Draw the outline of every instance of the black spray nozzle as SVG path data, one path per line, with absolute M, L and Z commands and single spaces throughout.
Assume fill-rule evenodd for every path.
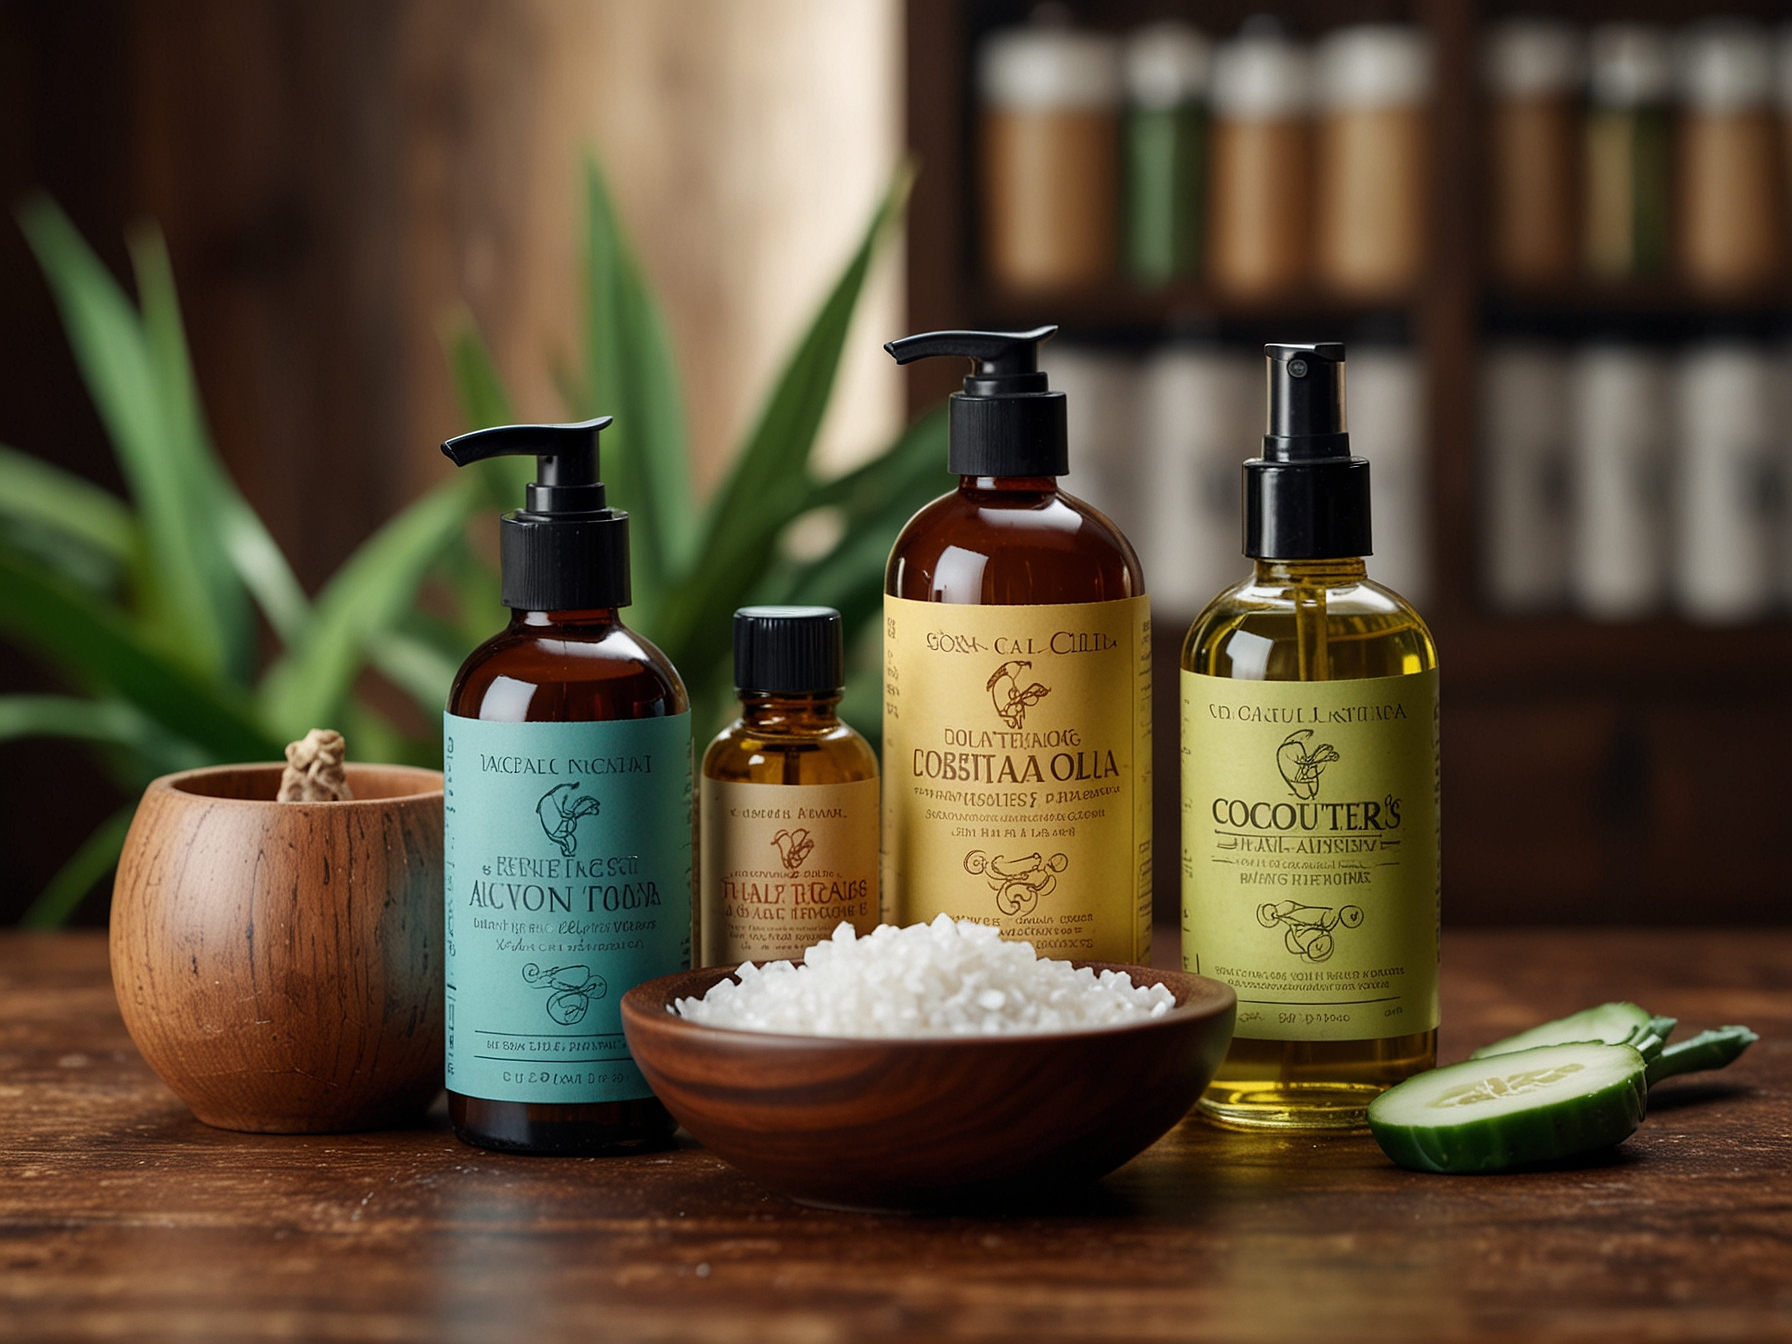
M 1047 325 L 1026 332 L 942 331 L 913 335 L 887 343 L 884 348 L 902 365 L 933 356 L 964 356 L 977 362 L 977 370 L 965 377 L 964 390 L 968 396 L 994 396 L 1047 391 L 1046 376 L 1037 370 L 1037 346 L 1057 333 L 1056 325 Z
M 947 331 L 918 334 L 887 343 L 884 348 L 902 365 L 931 356 L 962 356 L 976 361 L 977 368 L 964 379 L 964 390 L 949 397 L 948 470 L 964 477 L 1043 477 L 1064 475 L 1068 470 L 1065 394 L 1049 390 L 1047 375 L 1037 369 L 1037 346 L 1057 332 L 1057 326 L 1047 325 L 1025 332 Z
M 459 467 L 500 456 L 536 456 L 536 479 L 525 487 L 525 508 L 503 515 L 500 525 L 501 601 L 513 609 L 533 611 L 577 611 L 626 607 L 631 600 L 627 513 L 607 506 L 605 487 L 600 478 L 599 434 L 613 422 L 606 416 L 579 423 L 499 426 L 470 432 L 442 443 L 442 452 Z
M 443 442 L 441 451 L 459 466 L 500 456 L 535 456 L 537 460 L 536 480 L 527 486 L 525 515 L 558 516 L 598 513 L 606 509 L 605 489 L 600 478 L 599 434 L 613 423 L 613 417 L 605 416 L 588 421 L 566 424 L 510 425 L 477 430 Z
M 1361 557 L 1371 552 L 1369 463 L 1351 455 L 1346 415 L 1344 346 L 1340 343 L 1267 345 L 1268 421 L 1261 457 L 1245 462 L 1243 472 L 1244 553 L 1251 558 L 1289 560 Z
M 1268 362 L 1268 421 L 1263 454 L 1266 459 L 1282 461 L 1349 456 L 1344 384 L 1345 348 L 1341 342 L 1311 344 L 1271 344 L 1264 347 Z

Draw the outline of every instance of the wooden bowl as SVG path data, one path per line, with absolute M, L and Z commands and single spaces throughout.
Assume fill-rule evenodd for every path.
M 220 1128 L 278 1133 L 329 1132 L 389 1126 L 420 1116 L 441 1090 L 443 1066 L 443 778 L 440 772 L 401 766 L 349 765 L 354 802 L 276 803 L 280 764 L 213 767 L 165 776 L 148 786 L 128 833 L 115 882 L 110 928 L 111 974 L 126 1028 L 150 1066 L 203 1122 Z
M 1137 984 L 1164 984 L 1178 1002 L 1165 1016 L 1136 1024 L 1078 1032 L 993 1037 L 823 1038 L 722 1029 L 694 1023 L 669 1011 L 675 999 L 700 996 L 734 969 L 718 966 L 649 980 L 626 993 L 620 1007 L 629 1048 L 656 1094 L 686 1129 L 720 1156 L 764 1184 L 805 1203 L 848 1209 L 918 1209 L 1037 1197 L 1101 1177 L 1142 1151 L 1181 1119 L 1213 1076 L 1231 1039 L 1237 1000 L 1229 986 L 1202 977 L 1133 966 L 1074 963 L 1127 972 Z

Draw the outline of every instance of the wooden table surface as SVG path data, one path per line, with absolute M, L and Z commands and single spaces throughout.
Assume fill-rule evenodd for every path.
M 805 1210 L 764 1192 L 698 1147 L 621 1160 L 505 1157 L 459 1145 L 441 1122 L 425 1130 L 317 1138 L 238 1135 L 201 1126 L 146 1068 L 122 1032 L 99 935 L 0 935 L 0 1338 L 499 1340 L 738 1340 L 1180 1338 L 1251 1341 L 1792 1339 L 1792 930 L 1739 932 L 1480 931 L 1445 935 L 1443 1058 L 1546 1018 L 1610 998 L 1632 998 L 1695 1029 L 1741 1020 L 1764 1036 L 1727 1074 L 1664 1083 L 1642 1130 L 1613 1155 L 1561 1170 L 1497 1177 L 1425 1177 L 1390 1167 L 1367 1136 L 1266 1138 L 1223 1132 L 1191 1119 L 1127 1167 L 1051 1212 L 989 1217 L 872 1217 Z

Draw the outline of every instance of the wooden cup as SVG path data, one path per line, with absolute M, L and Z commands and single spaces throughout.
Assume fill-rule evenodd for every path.
M 150 1066 L 204 1123 L 222 1128 L 275 1133 L 330 1132 L 385 1127 L 418 1117 L 440 1093 L 443 1067 L 443 784 L 440 772 L 401 766 L 348 765 L 354 802 L 276 803 L 280 764 L 212 767 L 164 776 L 148 786 L 126 839 L 114 889 L 110 931 L 112 978 L 126 1028 Z

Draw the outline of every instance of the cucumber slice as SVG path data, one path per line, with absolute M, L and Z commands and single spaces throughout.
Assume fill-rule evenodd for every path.
M 1617 1144 L 1634 1132 L 1643 1118 L 1647 1094 L 1646 1063 L 1635 1048 L 1623 1044 L 1573 1043 L 1543 1046 L 1444 1067 L 1411 1078 L 1377 1097 L 1368 1108 L 1368 1124 L 1381 1149 L 1397 1164 L 1415 1170 L 1444 1173 L 1484 1173 L 1577 1155 Z
M 1599 1042 L 1614 1045 L 1640 1039 L 1656 1020 L 1640 1006 L 1627 1002 L 1613 1002 L 1594 1007 L 1542 1025 L 1475 1050 L 1469 1058 L 1480 1059 L 1543 1046 L 1580 1042 Z

